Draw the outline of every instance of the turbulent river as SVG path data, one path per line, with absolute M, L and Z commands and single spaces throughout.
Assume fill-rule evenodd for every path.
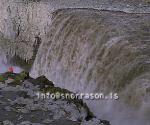
M 95 8 L 93 9 L 87 9 L 88 5 L 83 9 L 75 2 L 76 10 L 72 3 L 72 8 L 63 7 L 64 3 L 63 2 L 61 7 L 51 8 L 49 7 L 54 5 L 52 1 L 49 5 L 41 2 L 39 3 L 29 3 L 5 2 L 2 0 L 0 4 L 2 11 L 0 11 L 0 45 L 1 57 L 3 60 L 7 60 L 7 56 L 12 57 L 17 56 L 28 63 L 28 60 L 34 60 L 30 73 L 32 77 L 37 77 L 41 75 L 44 75 L 51 80 L 58 86 L 65 88 L 78 93 L 82 92 L 85 93 L 95 93 L 99 92 L 112 93 L 118 93 L 119 99 L 117 100 L 93 100 L 89 101 L 85 100 L 96 116 L 100 118 L 109 120 L 114 125 L 149 125 L 150 121 L 149 116 L 150 118 L 150 15 L 148 12 L 142 13 L 125 13 L 112 8 L 112 11 L 105 10 L 101 10 L 97 4 L 94 4 Z M 38 46 L 35 57 L 34 49 L 35 45 L 40 41 L 40 46 Z M 3 63 L 0 58 L 1 67 L 4 67 Z M 124 8 L 129 11 L 132 9 Z M 144 11 L 139 10 L 138 12 L 142 12 Z

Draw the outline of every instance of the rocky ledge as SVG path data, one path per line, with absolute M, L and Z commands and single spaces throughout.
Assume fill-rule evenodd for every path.
M 73 93 L 69 91 L 68 90 L 59 88 L 54 86 L 53 82 L 50 81 L 43 76 L 39 77 L 36 79 L 30 78 L 29 73 L 22 71 L 24 72 L 22 72 L 18 74 L 7 72 L 3 74 L 0 74 L 0 125 L 110 125 L 110 123 L 109 122 L 105 120 L 101 120 L 97 119 L 89 109 L 85 103 L 80 99 L 66 99 L 58 98 L 60 99 L 54 98 L 45 98 L 41 96 L 41 98 L 37 97 L 37 93 L 60 93 L 64 94 L 69 93 Z

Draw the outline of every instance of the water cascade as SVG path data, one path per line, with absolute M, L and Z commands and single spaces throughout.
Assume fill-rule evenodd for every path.
M 75 92 L 100 92 L 102 91 L 107 93 L 112 92 L 118 92 L 120 97 L 119 101 L 95 101 L 89 102 L 89 105 L 94 112 L 101 117 L 108 117 L 108 119 L 113 119 L 120 116 L 120 122 L 116 121 L 113 123 L 117 125 L 124 119 L 128 119 L 129 123 L 125 122 L 123 124 L 137 124 L 137 122 L 134 118 L 130 119 L 128 118 L 134 115 L 140 119 L 144 119 L 145 122 L 149 115 L 149 96 L 148 96 L 150 84 L 150 58 L 149 54 L 150 48 L 149 49 L 150 31 L 150 22 L 149 24 L 150 16 L 147 14 L 129 14 L 118 12 L 101 11 L 84 9 L 68 9 L 64 10 L 59 10 L 53 13 L 52 22 L 49 26 L 49 31 L 46 35 L 38 51 L 31 73 L 32 76 L 36 77 L 43 74 L 53 81 L 59 86 L 66 88 Z M 128 109 L 124 109 L 125 107 L 133 107 Z M 138 113 L 133 111 L 139 109 Z M 122 106 L 121 103 L 123 103 L 127 106 Z M 121 112 L 120 109 L 127 110 Z M 132 109 L 134 114 L 133 115 L 131 109 Z

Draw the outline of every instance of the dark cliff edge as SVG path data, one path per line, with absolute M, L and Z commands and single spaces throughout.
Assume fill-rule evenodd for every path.
M 54 86 L 53 82 L 48 80 L 45 76 L 41 76 L 35 79 L 34 79 L 30 77 L 28 72 L 23 71 L 23 72 L 17 74 L 15 73 L 8 72 L 1 74 L 0 75 L 0 112 L 4 114 L 0 118 L 0 124 L 4 125 L 8 123 L 9 124 L 15 124 L 20 125 L 25 124 L 46 124 L 50 123 L 53 125 L 63 125 L 61 124 L 70 125 L 75 125 L 84 124 L 85 121 L 89 121 L 96 118 L 93 114 L 89 109 L 85 103 L 80 99 L 69 99 L 55 98 L 52 100 L 49 98 L 45 98 L 42 96 L 38 99 L 36 92 L 42 93 L 44 94 L 48 93 L 52 94 L 56 93 L 65 94 L 74 94 L 68 90 L 59 88 Z M 109 121 L 103 120 L 99 120 L 99 125 L 103 124 L 104 125 L 110 125 Z M 78 111 L 77 115 L 77 119 L 73 119 L 70 117 L 75 117 L 73 113 L 74 111 Z M 64 107 L 69 105 L 70 109 L 64 109 L 60 106 L 64 105 Z M 62 123 L 57 123 L 59 122 L 57 121 L 62 121 Z M 59 110 L 56 115 L 56 110 Z M 55 104 L 59 105 L 57 108 Z M 42 106 L 44 105 L 42 104 L 46 105 L 48 106 Z M 62 113 L 64 110 L 64 114 Z M 50 103 L 47 102 L 49 101 Z M 54 107 L 52 106 L 55 105 Z M 50 109 L 52 108 L 53 110 Z

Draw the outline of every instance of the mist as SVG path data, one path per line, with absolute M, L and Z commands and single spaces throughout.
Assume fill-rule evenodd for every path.
M 13 67 L 14 74 L 15 73 L 21 73 L 19 72 L 23 71 L 23 69 L 17 66 L 15 66 L 11 64 L 7 63 L 6 59 L 4 59 L 4 58 L 0 56 L 0 73 L 3 73 L 7 72 L 9 67 Z

